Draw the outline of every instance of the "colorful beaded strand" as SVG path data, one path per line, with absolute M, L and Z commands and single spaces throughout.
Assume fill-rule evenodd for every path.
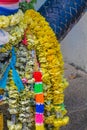
M 42 130 L 40 129 L 44 130 L 44 124 L 43 126 L 44 118 L 44 114 L 43 116 L 44 110 L 44 100 L 43 89 L 42 76 L 41 72 L 37 71 L 38 72 L 34 72 L 33 74 L 35 81 L 34 90 L 35 94 L 36 108 L 35 120 L 36 126 L 36 130 Z
M 43 115 L 44 111 L 44 98 L 43 89 L 42 76 L 42 72 L 41 74 L 39 66 L 36 56 L 35 51 L 33 52 L 35 65 L 34 64 L 35 69 L 34 67 L 33 77 L 35 81 L 34 87 L 35 97 L 36 107 L 35 120 L 35 124 L 36 130 L 44 130 L 44 113 Z

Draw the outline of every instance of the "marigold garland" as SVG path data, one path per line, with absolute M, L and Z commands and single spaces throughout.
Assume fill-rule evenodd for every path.
M 50 124 L 57 128 L 62 127 L 60 126 L 65 125 L 68 123 L 69 119 L 66 115 L 63 119 L 62 115 L 64 116 L 66 113 L 67 112 L 64 107 L 60 105 L 63 104 L 64 100 L 64 93 L 63 95 L 64 90 L 67 86 L 68 85 L 67 81 L 63 78 L 63 72 L 64 74 L 63 66 L 64 64 L 62 55 L 60 49 L 60 44 L 59 44 L 57 39 L 53 31 L 50 27 L 49 25 L 41 15 L 33 10 L 28 10 L 30 11 L 26 11 L 24 19 L 25 19 L 25 23 L 27 23 L 29 28 L 34 35 L 35 35 L 38 42 L 36 43 L 35 48 L 36 46 L 36 51 L 40 65 L 43 75 L 43 84 L 44 82 L 47 86 L 44 85 L 44 87 L 45 103 L 47 104 L 45 107 L 46 112 L 47 110 L 45 117 L 46 118 L 45 121 L 46 124 Z M 53 113 L 57 114 L 55 115 L 53 114 L 46 117 L 49 112 L 52 113 L 52 109 L 53 109 Z M 58 114 L 56 113 L 60 113 L 60 115 L 61 116 L 57 117 Z M 46 109 L 47 106 L 47 108 L 49 107 L 51 109 Z M 59 123 L 57 122 L 61 122 L 61 124 Z M 63 122 L 66 121 L 66 123 Z M 29 17 L 30 19 L 27 18 Z M 52 115 L 52 120 L 51 118 Z M 46 88 L 47 87 L 49 88 Z
M 12 28 L 12 30 L 10 29 L 11 38 L 9 42 L 7 44 L 0 48 L 0 52 L 2 53 L 11 50 L 12 46 L 15 46 L 16 50 L 17 58 L 16 68 L 20 76 L 25 87 L 24 91 L 20 93 L 20 97 L 18 94 L 16 88 L 17 87 L 14 83 L 12 78 L 12 74 L 11 70 L 9 74 L 8 91 L 9 97 L 17 95 L 18 96 L 14 98 L 14 100 L 9 100 L 8 98 L 9 106 L 9 111 L 12 115 L 16 112 L 17 114 L 17 119 L 18 121 L 16 125 L 14 124 L 11 126 L 12 121 L 8 121 L 8 128 L 10 129 L 14 128 L 15 130 L 18 128 L 19 129 L 28 129 L 26 128 L 30 129 L 34 126 L 35 129 L 35 121 L 36 121 L 36 130 L 44 129 L 44 125 L 47 130 L 51 130 L 49 129 L 55 130 L 59 130 L 60 127 L 65 125 L 68 123 L 69 119 L 66 115 L 67 111 L 64 106 L 64 91 L 68 84 L 66 80 L 63 75 L 64 73 L 64 65 L 63 58 L 61 52 L 60 45 L 53 31 L 45 20 L 45 18 L 38 13 L 33 10 L 29 10 L 25 12 L 24 18 L 20 23 Z M 38 76 L 33 78 L 31 74 L 35 73 L 34 66 L 37 67 L 37 65 L 35 66 L 36 61 L 34 61 L 33 52 L 35 50 L 38 63 L 42 75 L 40 81 L 34 81 L 39 78 L 38 77 Z M 36 112 L 34 116 L 35 108 L 35 106 L 34 101 L 36 101 Z M 18 44 L 21 40 L 24 45 L 23 46 L 20 42 L 19 46 Z M 41 83 L 43 79 L 43 89 Z M 14 89 L 15 94 L 11 94 Z M 43 109 L 43 103 L 44 101 L 44 106 L 45 112 Z M 24 35 L 24 39 L 22 41 L 23 33 Z M 25 105 L 27 106 L 26 110 L 24 106 Z M 18 97 L 18 101 L 16 105 L 17 98 Z M 38 105 L 38 103 L 39 102 L 42 104 Z M 17 108 L 16 111 L 14 109 L 15 107 Z M 40 110 L 39 113 L 41 114 L 38 114 L 38 110 Z M 27 24 L 27 28 L 26 30 L 26 26 Z M 32 87 L 34 84 L 34 88 Z M 43 99 L 43 95 L 44 93 L 44 97 Z M 35 94 L 35 98 L 34 100 L 34 96 Z M 37 125 L 39 123 L 41 125 Z M 31 121 L 28 120 L 31 119 Z M 25 46 L 26 48 L 23 47 Z M 26 113 L 26 118 L 25 116 Z M 13 120 L 13 115 L 12 117 Z M 44 115 L 44 120 L 43 118 Z M 17 128 L 16 127 L 17 124 Z

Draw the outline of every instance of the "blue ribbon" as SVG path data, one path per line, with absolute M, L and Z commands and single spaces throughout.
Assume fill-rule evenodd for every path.
M 12 75 L 14 82 L 15 83 L 17 87 L 19 92 L 24 89 L 24 86 L 19 76 L 19 75 L 15 69 L 16 60 L 16 56 L 14 48 L 13 47 L 11 53 L 12 51 L 12 57 L 10 63 L 6 69 L 6 70 L 1 80 L 0 81 L 0 88 L 5 89 L 6 87 L 7 80 L 8 78 L 8 74 L 11 68 L 12 70 Z
M 0 95 L 0 101 L 3 100 L 3 95 Z

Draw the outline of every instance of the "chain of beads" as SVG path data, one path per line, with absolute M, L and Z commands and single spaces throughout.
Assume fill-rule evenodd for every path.
M 35 121 L 36 125 L 36 130 L 40 130 L 40 129 L 44 130 L 44 125 L 43 127 L 44 119 L 44 114 L 43 116 L 44 110 L 44 101 L 43 88 L 42 80 L 42 76 L 41 72 L 37 71 L 33 73 L 35 81 L 34 89 L 35 93 L 36 107 Z

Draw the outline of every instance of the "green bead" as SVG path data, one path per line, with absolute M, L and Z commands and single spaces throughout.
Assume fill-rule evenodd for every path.
M 41 84 L 35 84 L 34 87 L 34 92 L 37 93 L 43 92 L 43 85 Z

